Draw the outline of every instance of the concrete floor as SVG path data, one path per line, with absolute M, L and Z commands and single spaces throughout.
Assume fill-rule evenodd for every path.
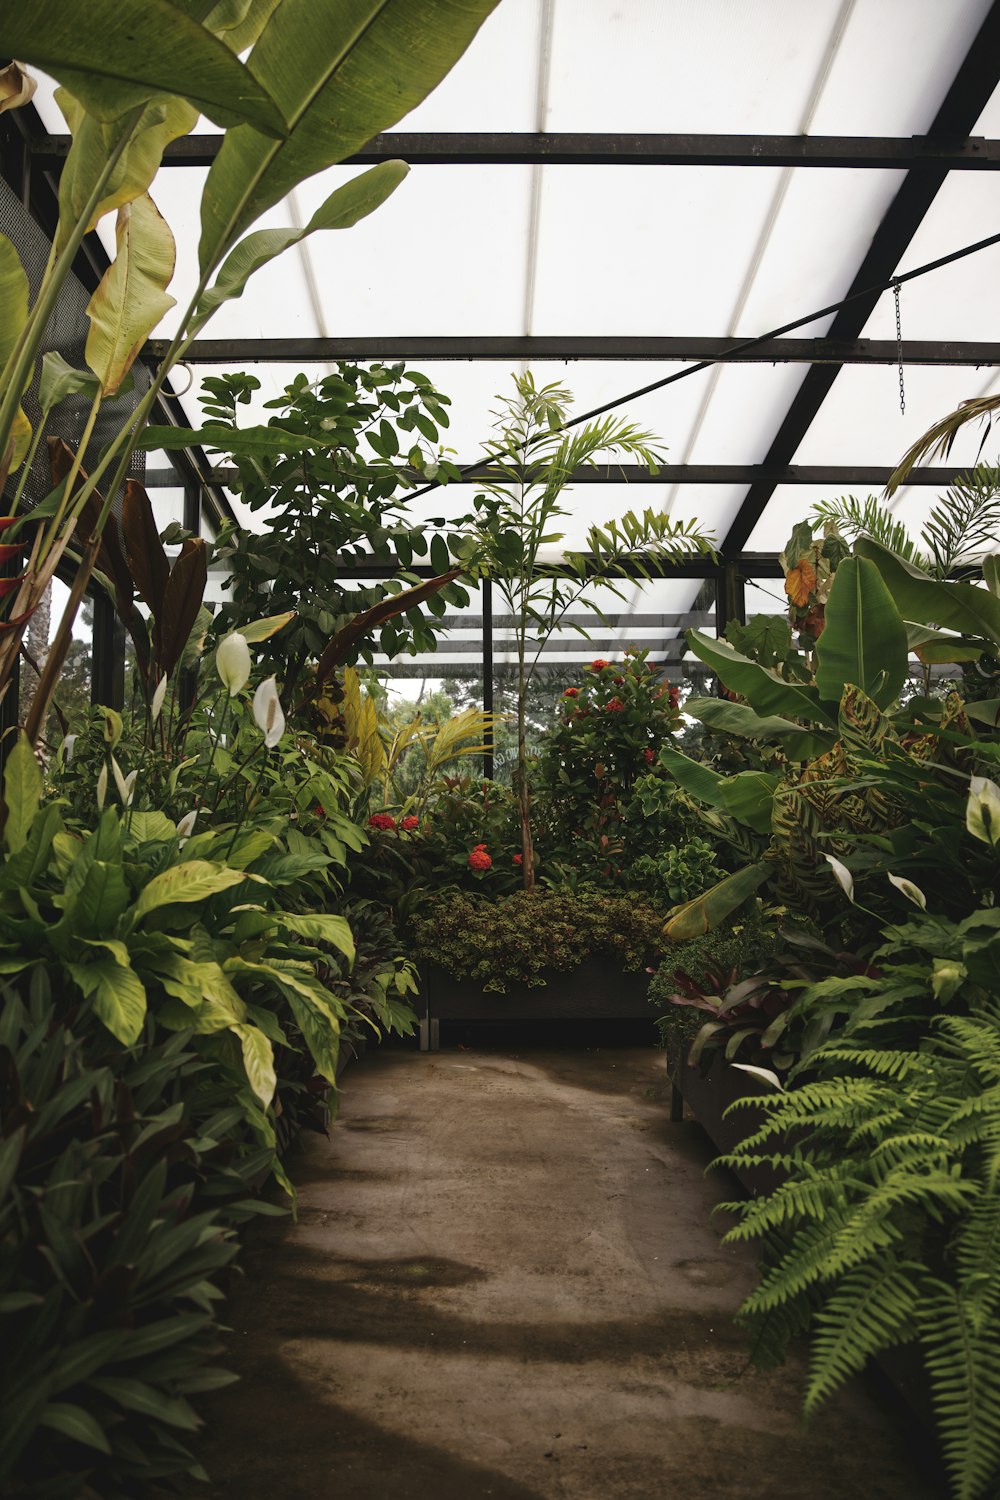
M 730 1319 L 753 1279 L 753 1255 L 721 1246 L 712 1203 L 735 1192 L 730 1180 L 702 1176 L 712 1151 L 696 1124 L 670 1124 L 662 1054 L 652 1049 L 499 1050 L 484 1047 L 425 1055 L 401 1050 L 370 1053 L 344 1078 L 342 1114 L 328 1141 L 313 1137 L 292 1168 L 301 1190 L 298 1224 L 268 1221 L 245 1255 L 246 1279 L 230 1303 L 230 1360 L 242 1382 L 213 1398 L 203 1450 L 214 1500 L 698 1500 L 848 1500 L 918 1500 L 937 1495 L 892 1419 L 865 1391 L 844 1394 L 806 1431 L 799 1420 L 800 1362 L 764 1376 L 747 1369 L 745 1344 Z

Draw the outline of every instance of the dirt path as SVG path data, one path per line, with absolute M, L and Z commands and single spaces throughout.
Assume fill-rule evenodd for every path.
M 697 1126 L 669 1123 L 662 1054 L 642 1049 L 583 1051 L 375 1052 L 345 1075 L 342 1115 L 329 1140 L 313 1139 L 293 1167 L 301 1193 L 299 1223 L 265 1228 L 246 1257 L 247 1280 L 230 1305 L 231 1362 L 244 1379 L 215 1399 L 204 1454 L 215 1500 L 698 1500 L 928 1500 L 935 1495 L 891 1419 L 864 1394 L 849 1393 L 805 1432 L 798 1415 L 801 1365 L 762 1375 L 746 1369 L 746 1349 L 731 1316 L 753 1279 L 752 1255 L 720 1247 L 710 1207 L 732 1187 L 702 1175 L 712 1153 Z

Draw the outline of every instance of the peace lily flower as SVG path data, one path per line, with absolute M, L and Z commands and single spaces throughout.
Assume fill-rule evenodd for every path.
M 63 763 L 68 765 L 72 759 L 76 741 L 78 737 L 76 733 L 72 733 L 65 736 L 61 746 L 62 751 Z
M 102 766 L 98 776 L 96 791 L 97 805 L 98 811 L 103 811 L 107 793 L 108 781 L 108 770 L 106 762 Z
M 138 770 L 134 770 L 125 777 L 116 759 L 111 757 L 111 767 L 116 786 L 120 799 L 125 807 L 130 806 L 134 795 L 135 784 L 138 774 Z
M 168 680 L 166 676 L 163 676 L 154 693 L 151 704 L 151 723 L 155 724 L 162 710 L 168 684 Z
M 905 878 L 888 873 L 888 878 L 891 884 L 922 910 L 926 910 L 927 903 L 925 895 L 916 884 Z
M 235 631 L 223 640 L 216 653 L 216 669 L 231 698 L 243 688 L 250 676 L 251 662 L 249 647 L 245 637 Z
M 854 883 L 852 874 L 843 863 L 830 854 L 823 855 L 832 868 L 833 874 L 850 901 L 854 903 Z
M 256 690 L 253 701 L 253 712 L 255 721 L 264 736 L 264 743 L 268 749 L 273 748 L 280 741 L 285 729 L 285 718 L 281 707 L 276 685 L 276 678 L 272 676 L 261 683 Z
M 970 781 L 970 788 L 966 811 L 966 827 L 971 834 L 981 841 L 995 846 L 1000 840 L 1000 787 L 987 778 L 973 776 Z
M 936 999 L 946 1003 L 952 998 L 967 976 L 967 968 L 957 960 L 950 959 L 934 958 L 931 980 L 932 989 Z
M 177 833 L 179 837 L 179 846 L 183 846 L 184 842 L 191 836 L 198 814 L 198 809 L 193 809 L 183 816 L 177 823 Z

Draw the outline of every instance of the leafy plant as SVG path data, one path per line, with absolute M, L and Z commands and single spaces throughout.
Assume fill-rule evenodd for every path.
M 809 1058 L 810 1078 L 784 1094 L 753 1098 L 766 1112 L 766 1122 L 724 1161 L 738 1169 L 766 1161 L 788 1175 L 781 1188 L 751 1200 L 725 1206 L 740 1219 L 726 1239 L 763 1241 L 762 1280 L 740 1310 L 760 1363 L 780 1361 L 789 1338 L 812 1324 L 814 1332 L 805 1406 L 811 1413 L 876 1352 L 917 1338 L 930 1376 L 939 1437 L 957 1500 L 976 1500 L 993 1492 L 1000 1456 L 1000 1274 L 996 1254 L 998 1200 L 997 1141 L 1000 1137 L 1000 1009 L 992 997 L 971 1015 L 936 1018 L 918 1047 L 886 1048 L 872 1020 L 849 1038 L 834 1039 Z
M 596 587 L 621 596 L 620 580 L 630 575 L 651 576 L 662 562 L 712 550 L 707 539 L 694 523 L 677 523 L 651 509 L 588 529 L 584 552 L 566 551 L 562 562 L 548 561 L 553 546 L 564 539 L 557 527 L 568 513 L 559 500 L 575 470 L 605 457 L 634 457 L 655 472 L 658 456 L 652 435 L 614 417 L 605 417 L 568 432 L 566 428 L 571 394 L 558 384 L 537 387 L 530 373 L 515 377 L 515 395 L 501 399 L 494 438 L 485 445 L 488 463 L 483 495 L 477 496 L 472 538 L 460 545 L 474 570 L 493 579 L 514 620 L 513 635 L 517 667 L 517 771 L 515 781 L 521 816 L 523 876 L 526 891 L 535 887 L 535 860 L 525 707 L 529 682 L 550 635 L 574 606 L 602 615 L 591 594 Z

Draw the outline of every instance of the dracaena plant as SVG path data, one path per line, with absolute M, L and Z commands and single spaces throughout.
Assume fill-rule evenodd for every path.
M 0 467 L 3 479 L 29 461 L 41 433 L 32 434 L 19 404 L 35 365 L 45 329 L 82 238 L 108 213 L 117 211 L 117 255 L 88 306 L 87 371 L 75 372 L 48 360 L 43 405 L 50 409 L 71 389 L 92 401 L 72 466 L 37 525 L 19 584 L 4 600 L 0 657 L 0 691 L 8 679 L 23 629 L 100 483 L 106 495 L 83 547 L 80 571 L 40 681 L 31 733 L 36 736 L 71 638 L 73 617 L 97 557 L 101 532 L 124 482 L 131 454 L 168 372 L 221 304 L 241 295 L 252 273 L 308 234 L 351 226 L 379 206 L 400 183 L 408 169 L 400 162 L 382 163 L 334 191 L 303 228 L 251 232 L 255 221 L 305 179 L 348 156 L 419 103 L 460 56 L 497 0 L 369 0 L 347 9 L 337 0 L 246 0 L 236 4 L 189 0 L 131 0 L 125 5 L 99 0 L 88 6 L 87 25 L 61 0 L 42 0 L 31 8 L 6 7 L 0 22 L 0 50 L 51 73 L 61 85 L 57 97 L 74 139 L 60 179 L 60 214 L 41 288 L 32 302 L 23 268 L 10 240 L 0 235 Z M 201 111 L 226 129 L 202 196 L 197 285 L 148 391 L 82 484 L 75 483 L 101 404 L 118 392 L 137 353 L 169 307 L 175 241 L 148 192 L 166 146 L 192 129 Z

